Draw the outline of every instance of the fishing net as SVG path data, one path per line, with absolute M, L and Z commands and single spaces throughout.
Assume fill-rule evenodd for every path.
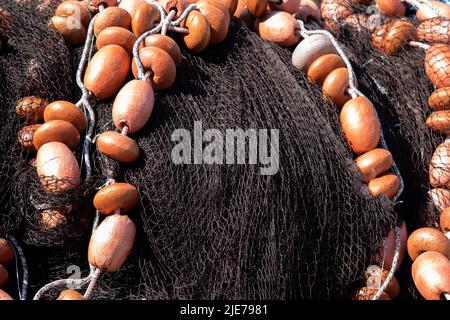
M 50 101 L 58 99 L 76 101 L 79 95 L 73 80 L 74 67 L 80 52 L 69 53 L 59 35 L 46 26 L 46 21 L 53 11 L 53 5 L 37 16 L 33 9 L 39 2 L 23 4 L 0 1 L 0 6 L 8 9 L 14 17 L 13 31 L 6 54 L 2 54 L 2 92 L 5 96 L 2 115 L 2 150 L 0 172 L 4 182 L 1 186 L 1 232 L 12 232 L 27 245 L 25 249 L 29 260 L 31 293 L 49 281 L 69 277 L 75 265 L 83 275 L 89 273 L 86 258 L 89 230 L 94 211 L 91 205 L 94 190 L 111 177 L 133 184 L 140 190 L 141 206 L 129 214 L 139 229 L 131 258 L 118 273 L 104 275 L 93 298 L 172 299 L 315 299 L 346 298 L 348 286 L 361 278 L 372 257 L 379 248 L 382 238 L 397 220 L 392 201 L 385 197 L 372 198 L 354 164 L 354 158 L 339 126 L 339 112 L 335 106 L 323 100 L 320 88 L 308 82 L 304 74 L 293 69 L 288 51 L 263 41 L 243 26 L 233 25 L 225 42 L 196 57 L 183 51 L 183 62 L 177 69 L 177 79 L 171 89 L 156 94 L 155 108 L 147 126 L 132 136 L 141 148 L 141 157 L 131 165 L 119 165 L 94 151 L 93 178 L 71 192 L 56 195 L 43 192 L 34 168 L 27 165 L 27 159 L 15 137 L 21 124 L 12 110 L 17 99 L 30 94 L 44 96 Z M 170 155 L 174 146 L 171 136 L 176 129 L 185 129 L 194 137 L 194 124 L 198 120 L 205 129 L 279 129 L 279 172 L 275 175 L 261 175 L 260 165 L 238 164 L 208 165 L 175 165 Z M 67 208 L 72 207 L 63 231 L 51 235 L 34 221 L 38 210 Z M 111 102 L 93 103 L 97 119 L 96 133 L 112 129 Z M 37 78 L 23 81 L 31 58 Z M 382 111 L 387 105 L 376 103 L 377 110 Z M 58 220 L 58 215 L 52 210 L 50 217 Z M 46 298 L 54 298 L 58 293 L 50 292 Z M 259 139 L 264 131 L 257 131 Z

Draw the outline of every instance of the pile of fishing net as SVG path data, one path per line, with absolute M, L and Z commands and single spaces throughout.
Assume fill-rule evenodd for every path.
M 382 242 L 382 238 L 397 222 L 394 203 L 386 197 L 372 198 L 353 162 L 353 155 L 340 130 L 337 107 L 323 100 L 321 89 L 308 82 L 305 75 L 294 70 L 290 63 L 290 52 L 264 41 L 245 27 L 233 24 L 226 41 L 197 56 L 183 50 L 183 62 L 177 69 L 177 79 L 171 89 L 157 94 L 154 111 L 147 126 L 134 136 L 141 149 L 141 156 L 135 163 L 126 166 L 105 158 L 92 148 L 94 161 L 93 176 L 74 191 L 56 195 L 45 191 L 29 161 L 34 155 L 24 153 L 16 137 L 22 123 L 14 112 L 15 101 L 27 95 L 41 96 L 51 101 L 60 99 L 76 102 L 80 95 L 73 78 L 80 55 L 79 49 L 69 53 L 60 36 L 46 24 L 56 5 L 43 6 L 35 0 L 16 2 L 0 0 L 0 6 L 11 13 L 13 21 L 10 39 L 0 58 L 1 87 L 0 168 L 0 207 L 0 234 L 12 234 L 22 243 L 29 263 L 31 296 L 43 285 L 56 279 L 86 276 L 89 268 L 86 255 L 92 221 L 95 213 L 92 200 L 96 190 L 112 175 L 137 187 L 141 196 L 140 207 L 130 214 L 137 227 L 137 237 L 131 257 L 119 272 L 103 276 L 93 298 L 148 299 L 315 299 L 346 298 L 351 284 L 360 279 Z M 175 143 L 170 138 L 176 129 L 186 129 L 194 137 L 194 124 L 200 120 L 203 129 L 269 129 L 279 129 L 279 169 L 276 175 L 261 175 L 260 165 L 238 164 L 174 164 L 171 155 Z M 417 148 L 417 132 L 411 132 L 409 115 L 399 116 L 400 129 L 391 129 L 388 123 L 395 120 L 395 102 L 379 94 L 380 88 L 369 86 L 369 79 L 359 81 L 366 86 L 364 92 L 376 105 L 388 138 L 388 144 L 402 169 L 423 165 L 419 148 L 431 148 L 426 136 Z M 112 128 L 111 102 L 98 103 L 92 100 L 97 119 L 96 133 Z M 42 224 L 42 210 L 70 210 L 54 225 Z M 423 98 L 404 95 L 402 102 L 417 103 Z M 398 149 L 394 142 L 403 140 L 411 149 Z M 52 291 L 45 297 L 54 299 L 58 293 Z

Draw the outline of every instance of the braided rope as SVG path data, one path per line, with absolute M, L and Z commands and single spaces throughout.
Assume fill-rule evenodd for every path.
M 86 62 L 90 60 L 90 56 L 92 52 L 94 38 L 93 29 L 98 14 L 91 19 L 89 26 L 80 62 L 77 70 L 76 79 L 77 85 L 81 90 L 82 96 L 75 106 L 84 107 L 84 114 L 89 118 L 87 133 L 83 147 L 82 158 L 86 166 L 86 178 L 91 177 L 90 145 L 94 143 L 93 138 L 95 122 L 96 122 L 94 110 L 90 104 L 89 99 L 91 95 L 84 85 L 82 76 Z M 160 15 L 160 22 L 150 30 L 144 33 L 138 38 L 133 47 L 133 57 L 135 58 L 139 79 L 145 79 L 146 75 L 144 68 L 139 57 L 138 49 L 140 44 L 148 35 L 155 34 L 162 30 L 165 34 L 168 30 L 183 33 L 188 33 L 188 29 L 179 27 L 179 25 L 196 6 L 195 4 L 189 5 L 179 18 L 175 21 L 171 21 L 175 15 L 175 11 L 171 11 L 167 16 L 163 6 L 154 0 L 144 0 L 148 3 L 158 8 Z M 62 279 L 54 281 L 42 287 L 35 295 L 33 299 L 38 300 L 48 291 L 55 288 L 64 286 L 78 288 L 88 283 L 88 288 L 84 295 L 88 300 L 92 295 L 98 279 L 103 272 L 89 264 L 90 271 L 89 275 L 81 279 Z M 100 219 L 100 213 L 97 209 L 92 228 L 92 233 L 97 229 Z M 104 185 L 108 185 L 114 183 L 114 179 L 108 178 Z M 102 4 L 99 8 L 99 13 L 105 9 Z
M 401 231 L 399 227 L 395 227 L 396 235 L 396 246 L 392 265 L 387 277 L 386 278 L 383 284 L 379 287 L 377 292 L 375 296 L 374 295 L 373 300 L 379 300 L 384 291 L 387 287 L 392 279 L 396 271 L 400 255 L 400 237 Z M 382 268 L 384 265 L 384 256 L 383 259 Z M 385 244 L 385 253 L 386 251 L 386 242 Z
M 33 299 L 34 300 L 39 300 L 43 295 L 43 294 L 52 289 L 62 287 L 68 287 L 77 288 L 81 287 L 89 282 L 93 275 L 91 272 L 87 277 L 80 279 L 63 279 L 54 281 L 42 287 L 35 295 Z
M 409 44 L 410 46 L 420 48 L 426 51 L 431 47 L 429 44 L 427 44 L 420 42 L 414 41 L 410 41 Z
M 196 9 L 196 4 L 194 3 L 195 4 L 190 4 L 183 12 L 177 20 L 171 22 L 171 25 L 174 26 L 178 26 L 180 25 L 182 21 L 184 21 L 192 10 Z
M 136 41 L 133 47 L 132 53 L 135 60 L 136 65 L 138 73 L 138 79 L 145 79 L 145 71 L 143 67 L 142 63 L 139 57 L 139 51 L 138 49 L 141 43 L 146 37 L 150 35 L 155 34 L 161 31 L 166 18 L 166 14 L 163 7 L 158 2 L 151 0 L 146 0 L 146 2 L 158 8 L 160 13 L 160 21 L 155 27 L 148 31 L 143 33 Z
M 307 30 L 302 20 L 297 20 L 300 26 L 300 32 L 303 37 L 315 34 L 321 34 L 328 37 L 343 60 L 349 72 L 349 93 L 353 98 L 359 96 L 366 97 L 357 89 L 354 77 L 354 72 L 351 63 L 338 42 L 331 33 L 325 30 Z M 382 286 L 378 290 L 377 294 L 374 296 L 373 300 L 378 300 L 381 296 L 384 290 L 388 285 L 394 275 L 399 258 L 400 244 L 400 230 L 396 226 L 396 245 L 394 257 L 391 269 Z M 392 171 L 396 174 L 399 179 L 400 184 L 399 189 L 393 199 L 395 203 L 404 191 L 404 182 L 396 163 L 393 159 L 392 167 Z M 380 144 L 382 148 L 388 150 L 382 129 L 381 131 Z M 386 241 L 384 247 L 386 252 Z M 384 266 L 384 256 L 382 264 Z

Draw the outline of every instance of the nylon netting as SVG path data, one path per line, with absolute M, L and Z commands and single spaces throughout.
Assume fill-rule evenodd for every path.
M 90 223 L 94 213 L 91 203 L 94 191 L 111 175 L 138 187 L 141 197 L 141 206 L 129 215 L 136 222 L 138 233 L 132 256 L 120 272 L 104 276 L 93 298 L 176 299 L 258 298 L 278 299 L 344 298 L 348 287 L 362 276 L 387 231 L 397 220 L 392 201 L 384 197 L 371 198 L 354 164 L 352 154 L 339 128 L 338 111 L 334 105 L 324 102 L 320 88 L 309 83 L 304 75 L 291 67 L 289 53 L 278 47 L 264 42 L 256 34 L 234 24 L 224 44 L 209 49 L 199 57 L 183 51 L 183 62 L 177 69 L 177 80 L 171 89 L 157 94 L 155 107 L 149 123 L 143 130 L 131 136 L 137 140 L 143 154 L 137 162 L 127 166 L 120 165 L 94 152 L 94 179 L 84 183 L 75 191 L 57 196 L 43 192 L 34 168 L 28 165 L 15 136 L 21 124 L 12 110 L 17 99 L 29 94 L 45 96 L 50 102 L 59 98 L 75 102 L 80 95 L 72 79 L 79 52 L 69 53 L 59 35 L 47 27 L 46 21 L 53 14 L 54 4 L 36 16 L 34 8 L 39 2 L 30 1 L 26 5 L 0 1 L 0 5 L 10 10 L 14 17 L 13 31 L 7 52 L 1 55 L 2 90 L 1 137 L 2 154 L 0 158 L 0 174 L 4 183 L 0 187 L 2 213 L 0 223 L 0 233 L 12 232 L 27 245 L 25 249 L 30 261 L 30 281 L 32 293 L 48 281 L 69 277 L 67 266 L 76 265 L 87 275 L 86 253 Z M 170 139 L 173 130 L 184 128 L 192 133 L 194 121 L 201 121 L 203 129 L 280 129 L 279 174 L 263 177 L 255 165 L 174 165 L 170 156 L 174 144 Z M 69 221 L 51 232 L 43 230 L 35 221 L 38 210 L 64 208 L 72 203 Z M 96 133 L 111 129 L 111 102 L 93 103 L 97 118 Z M 54 298 L 58 293 L 50 292 L 48 298 Z

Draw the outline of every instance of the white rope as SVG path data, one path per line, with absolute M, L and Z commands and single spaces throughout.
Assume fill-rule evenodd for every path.
M 400 255 L 400 237 L 401 231 L 399 227 L 395 227 L 396 235 L 396 246 L 395 250 L 394 257 L 391 268 L 383 284 L 379 287 L 377 292 L 375 296 L 374 295 L 373 300 L 379 300 L 384 291 L 387 287 L 394 276 L 394 275 L 396 271 Z M 384 247 L 386 252 L 386 244 Z M 383 263 L 384 265 L 384 260 Z
M 187 29 L 177 27 L 187 16 L 189 12 L 195 9 L 196 5 L 190 5 L 176 21 L 171 21 L 176 13 L 173 9 L 166 17 L 164 9 L 159 3 L 153 0 L 146 0 L 146 2 L 158 8 L 160 15 L 160 23 L 150 30 L 144 33 L 138 38 L 133 47 L 133 55 L 136 61 L 136 65 L 138 70 L 138 79 L 144 79 L 146 75 L 139 57 L 138 49 L 141 42 L 149 35 L 162 31 L 163 34 L 170 30 L 186 33 Z M 35 296 L 35 300 L 38 300 L 44 293 L 52 288 L 65 285 L 74 285 L 81 286 L 87 283 L 90 283 L 84 295 L 88 300 L 92 295 L 98 279 L 103 272 L 99 269 L 95 268 L 89 263 L 90 273 L 86 278 L 77 280 L 69 279 L 57 280 L 41 288 Z M 84 105 L 88 110 L 91 116 L 92 122 L 95 123 L 95 116 L 88 100 L 89 94 L 81 80 L 81 76 L 88 51 L 88 44 L 93 36 L 93 23 L 96 17 L 94 17 L 90 23 L 88 35 L 80 64 L 77 74 L 77 82 L 83 93 L 83 95 L 79 103 Z M 94 233 L 98 226 L 100 221 L 100 213 L 97 209 L 91 232 Z M 108 178 L 104 185 L 107 186 L 115 182 L 114 178 Z M 85 141 L 91 141 L 91 134 L 90 134 Z M 126 134 L 126 128 L 123 132 Z
M 429 46 L 431 45 L 420 42 L 414 41 L 410 41 L 409 44 L 410 46 L 415 47 L 422 49 L 426 51 L 431 47 Z
M 91 19 L 89 26 L 85 43 L 76 76 L 76 81 L 78 86 L 82 92 L 82 96 L 76 105 L 84 108 L 85 114 L 88 120 L 88 126 L 85 140 L 83 145 L 82 158 L 82 165 L 84 163 L 86 167 L 86 179 L 90 178 L 92 173 L 90 157 L 90 150 L 92 142 L 92 137 L 94 133 L 95 121 L 95 114 L 89 102 L 89 99 L 91 95 L 84 85 L 82 77 L 86 63 L 90 60 L 91 51 L 92 51 L 94 38 L 93 34 L 94 24 L 98 14 Z M 33 299 L 38 300 L 48 291 L 55 288 L 66 286 L 80 287 L 89 282 L 95 271 L 95 268 L 89 263 L 90 273 L 87 277 L 80 279 L 62 279 L 51 282 L 41 288 L 35 295 Z M 97 211 L 93 226 L 93 231 L 97 228 L 99 215 Z M 102 4 L 99 8 L 99 12 L 104 11 L 104 7 Z
M 135 60 L 138 73 L 138 79 L 145 79 L 145 71 L 143 67 L 142 63 L 139 57 L 139 51 L 138 49 L 141 43 L 147 36 L 158 33 L 162 30 L 164 22 L 165 22 L 166 14 L 163 7 L 158 2 L 151 0 L 146 0 L 146 2 L 158 8 L 160 15 L 160 21 L 155 27 L 148 31 L 144 33 L 138 38 L 134 44 L 133 49 L 133 56 Z
M 352 92 L 357 94 L 362 97 L 364 95 L 357 89 L 356 82 L 354 78 L 354 74 L 352 66 L 348 58 L 342 49 L 337 41 L 331 33 L 325 30 L 307 30 L 302 20 L 297 20 L 300 26 L 301 32 L 303 37 L 307 37 L 314 34 L 321 34 L 327 36 L 330 40 L 343 60 L 349 72 L 349 87 Z
M 164 20 L 161 32 L 162 35 L 166 35 L 169 27 L 171 23 L 172 20 L 176 14 L 176 12 L 175 10 L 171 10 Z
M 189 32 L 186 28 L 179 27 L 180 23 L 185 20 L 188 15 L 192 10 L 196 9 L 196 4 L 192 4 L 187 7 L 176 21 L 171 21 L 175 14 L 173 10 L 167 16 L 165 11 L 161 4 L 152 0 L 146 0 L 146 2 L 158 8 L 160 15 L 160 22 L 150 30 L 142 34 L 136 41 L 133 47 L 133 56 L 135 60 L 138 74 L 138 79 L 146 79 L 146 74 L 139 56 L 139 52 L 138 48 L 142 42 L 147 36 L 161 32 L 163 35 L 168 31 L 172 31 L 185 34 Z
M 34 300 L 39 300 L 43 295 L 43 294 L 52 289 L 63 287 L 69 287 L 78 288 L 88 283 L 93 275 L 91 272 L 87 277 L 80 279 L 65 279 L 57 280 L 46 285 L 41 288 L 35 295 L 33 299 Z
M 186 19 L 190 12 L 196 9 L 196 4 L 194 3 L 192 4 L 190 4 L 183 12 L 177 20 L 171 22 L 171 25 L 174 26 L 179 26 L 183 20 L 184 21 Z
M 99 278 L 102 274 L 103 273 L 101 269 L 96 269 L 91 279 L 88 287 L 84 295 L 84 298 L 87 299 L 91 299 L 94 290 L 98 280 L 99 280 Z

